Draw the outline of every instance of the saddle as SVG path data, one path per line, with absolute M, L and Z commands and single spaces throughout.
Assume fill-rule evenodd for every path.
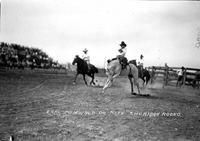
M 121 57 L 118 58 L 121 65 L 122 65 L 122 69 L 125 69 L 128 64 L 128 61 L 126 57 L 119 56 Z
M 122 69 L 125 69 L 128 64 L 129 64 L 127 58 L 119 55 L 118 57 L 117 55 L 117 57 L 110 60 L 110 59 L 106 61 L 109 63 L 114 60 L 117 60 L 118 58 L 120 65 L 121 63 Z

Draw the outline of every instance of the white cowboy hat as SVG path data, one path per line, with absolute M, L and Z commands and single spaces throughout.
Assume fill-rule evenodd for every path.
M 84 52 L 87 52 L 88 50 L 86 48 L 82 51 Z

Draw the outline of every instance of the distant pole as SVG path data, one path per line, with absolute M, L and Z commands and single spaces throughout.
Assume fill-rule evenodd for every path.
M 165 64 L 165 68 L 164 71 L 165 69 L 164 76 L 163 89 L 165 85 L 166 87 L 168 83 L 168 79 L 169 75 L 168 77 L 169 72 L 169 68 L 166 62 Z
M 167 80 L 166 73 L 166 69 L 165 67 L 164 71 L 163 84 L 163 89 L 166 84 L 166 78 Z
M 166 71 L 165 74 L 166 72 L 166 77 L 165 86 L 167 86 L 168 82 L 168 73 L 169 73 L 167 68 L 166 67 Z

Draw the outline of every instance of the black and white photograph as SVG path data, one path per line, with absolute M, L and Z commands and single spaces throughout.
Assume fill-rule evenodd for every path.
M 200 141 L 200 1 L 192 1 L 125 0 L 0 0 L 0 141 Z

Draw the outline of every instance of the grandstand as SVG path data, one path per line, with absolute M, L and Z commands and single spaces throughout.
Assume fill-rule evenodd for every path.
M 59 61 L 57 61 L 53 60 L 53 59 L 46 54 L 46 53 L 39 49 L 38 48 L 28 47 L 16 44 L 11 43 L 11 44 L 3 42 L 1 42 L 0 45 L 0 67 L 3 67 L 11 69 L 17 68 L 18 69 L 22 69 L 26 68 L 35 69 L 39 68 L 42 69 L 62 69 L 65 67 L 57 62 Z

